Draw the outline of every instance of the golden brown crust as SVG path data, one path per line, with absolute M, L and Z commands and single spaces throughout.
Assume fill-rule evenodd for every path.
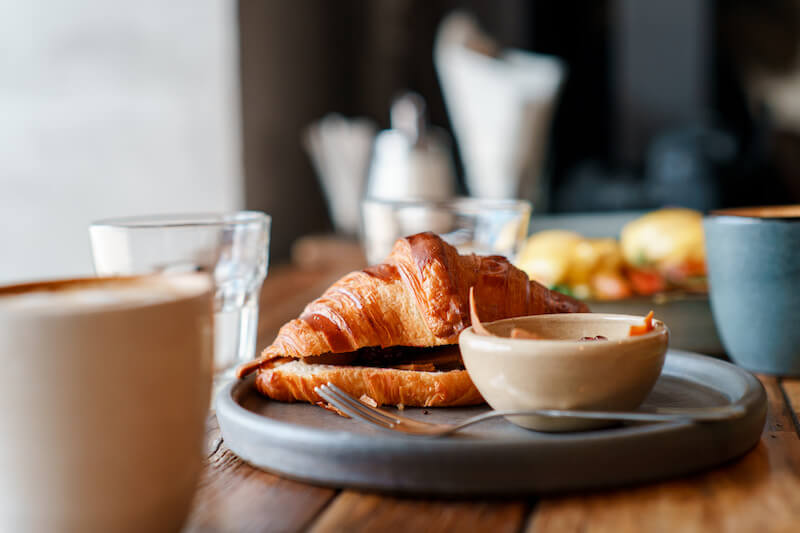
M 485 402 L 464 369 L 444 372 L 429 372 L 357 366 L 309 365 L 300 360 L 287 361 L 281 360 L 277 362 L 271 361 L 261 367 L 256 377 L 256 387 L 262 394 L 276 400 L 287 402 L 301 401 L 315 403 L 322 401 L 313 388 L 331 382 L 357 399 L 365 394 L 373 399 L 380 405 L 398 405 L 427 407 L 476 405 Z
M 529 280 L 526 274 L 512 265 L 504 257 L 496 256 L 459 255 L 456 249 L 429 231 L 398 240 L 385 263 L 348 274 L 335 283 L 319 298 L 309 304 L 300 316 L 284 325 L 272 345 L 265 349 L 260 358 L 238 368 L 239 378 L 277 357 L 303 358 L 331 353 L 351 352 L 361 348 L 397 346 L 430 347 L 457 343 L 458 334 L 470 324 L 468 304 L 469 289 L 474 286 L 479 315 L 486 322 L 506 318 L 536 314 L 589 311 L 584 304 Z

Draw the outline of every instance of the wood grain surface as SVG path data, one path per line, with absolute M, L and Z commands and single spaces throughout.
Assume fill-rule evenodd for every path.
M 411 498 L 317 487 L 281 478 L 253 468 L 236 457 L 225 446 L 213 415 L 209 420 L 206 443 L 209 461 L 201 479 L 186 532 L 274 532 L 292 531 L 333 532 L 432 532 L 447 531 L 470 532 L 669 532 L 800 532 L 800 444 L 798 418 L 800 411 L 800 380 L 758 376 L 768 392 L 769 406 L 767 421 L 760 444 L 745 456 L 715 470 L 688 477 L 630 488 L 534 498 L 498 499 L 442 499 L 422 496 Z M 302 269 L 285 266 L 271 269 L 262 294 L 259 327 L 259 348 L 269 343 L 281 325 L 298 314 L 303 307 L 343 273 L 357 266 L 356 262 L 341 261 L 323 268 Z
M 800 442 L 779 385 L 774 378 L 760 376 L 769 397 L 769 415 L 760 444 L 744 457 L 716 470 L 686 478 L 627 489 L 542 499 L 527 531 L 531 532 L 554 531 L 608 532 L 666 531 L 696 532 L 719 531 L 799 531 L 800 521 Z
M 418 532 L 441 531 L 512 533 L 518 531 L 525 517 L 527 505 L 524 501 L 444 500 L 419 499 L 363 493 L 345 490 L 333 501 L 318 518 L 311 531 L 315 533 L 325 533 L 338 531 L 363 532 L 384 531 L 388 529 Z

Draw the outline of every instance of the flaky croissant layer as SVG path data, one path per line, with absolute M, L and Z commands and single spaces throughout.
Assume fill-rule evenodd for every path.
M 365 395 L 380 405 L 398 405 L 424 407 L 464 406 L 480 404 L 485 402 L 464 369 L 444 372 L 432 372 L 358 366 L 350 367 L 320 364 L 309 365 L 296 360 L 287 363 L 271 365 L 267 363 L 260 369 L 256 378 L 256 387 L 263 394 L 278 401 L 320 403 L 324 402 L 315 389 L 319 386 L 332 383 L 357 399 Z
M 347 274 L 336 282 L 319 298 L 310 303 L 299 317 L 283 325 L 272 345 L 265 349 L 261 357 L 238 368 L 240 378 L 266 362 L 278 357 L 302 358 L 332 353 L 352 352 L 361 348 L 399 346 L 430 347 L 457 343 L 458 334 L 470 324 L 468 303 L 470 287 L 474 287 L 479 316 L 486 322 L 512 317 L 538 314 L 589 311 L 585 304 L 529 280 L 525 273 L 500 256 L 459 255 L 456 249 L 434 234 L 426 232 L 399 239 L 385 263 Z

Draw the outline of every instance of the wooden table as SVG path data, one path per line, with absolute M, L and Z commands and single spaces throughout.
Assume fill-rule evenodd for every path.
M 754 531 L 800 532 L 800 380 L 759 376 L 769 396 L 769 413 L 761 441 L 747 456 L 715 470 L 681 479 L 622 489 L 554 496 L 495 499 L 447 499 L 424 497 L 403 497 L 319 487 L 288 480 L 250 467 L 226 448 L 213 417 L 208 424 L 208 463 L 201 481 L 187 529 L 191 532 L 349 531 L 570 532 L 622 532 L 661 531 L 665 532 Z M 285 266 L 272 269 L 264 287 L 259 328 L 259 345 L 267 345 L 285 321 L 296 316 L 304 306 L 344 272 L 353 268 L 353 262 L 341 261 L 337 264 L 302 269 Z

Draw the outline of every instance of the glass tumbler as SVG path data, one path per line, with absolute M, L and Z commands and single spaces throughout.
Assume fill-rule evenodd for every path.
M 431 231 L 438 234 L 462 253 L 475 253 L 483 255 L 502 255 L 513 261 L 527 235 L 532 208 L 529 202 L 521 200 L 458 198 L 447 200 L 385 200 L 367 198 L 362 203 L 362 240 L 369 265 L 384 261 L 397 238 L 425 231 Z
M 213 277 L 215 284 L 214 366 L 215 382 L 219 383 L 232 377 L 236 366 L 253 358 L 255 353 L 260 290 L 267 273 L 271 218 L 267 214 L 255 211 L 244 211 L 228 214 L 197 214 L 130 217 L 100 220 L 92 223 L 89 230 L 95 273 L 102 276 L 160 273 L 206 272 Z

